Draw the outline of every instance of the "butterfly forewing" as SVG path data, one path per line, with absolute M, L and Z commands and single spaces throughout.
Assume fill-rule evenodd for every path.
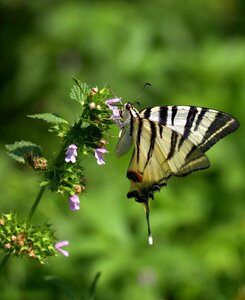
M 156 107 L 148 108 L 140 112 L 140 117 L 148 119 L 152 121 L 156 121 L 176 131 L 182 135 L 182 141 L 189 139 L 204 152 L 205 152 L 219 140 L 230 133 L 236 130 L 239 126 L 239 122 L 229 114 L 211 109 L 192 106 L 158 106 Z

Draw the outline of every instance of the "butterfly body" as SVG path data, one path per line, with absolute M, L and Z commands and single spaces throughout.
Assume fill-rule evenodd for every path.
M 191 106 L 158 106 L 146 109 L 138 112 L 131 103 L 126 103 L 121 111 L 122 123 L 122 128 L 116 148 L 116 155 L 119 156 L 126 154 L 133 143 L 134 149 L 133 155 L 128 168 L 127 175 L 131 185 L 127 197 L 134 198 L 138 202 L 143 203 L 145 208 L 148 222 L 149 237 L 152 239 L 149 226 L 149 208 L 148 204 L 149 198 L 153 199 L 155 191 L 160 191 L 161 187 L 166 185 L 168 179 L 172 176 L 184 176 L 189 174 L 194 171 L 208 168 L 210 164 L 205 152 L 220 139 L 235 130 L 239 127 L 239 122 L 231 116 L 222 112 L 206 108 Z

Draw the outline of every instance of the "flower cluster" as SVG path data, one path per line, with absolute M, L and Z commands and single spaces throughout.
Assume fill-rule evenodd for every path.
M 70 210 L 75 211 L 80 210 L 80 196 L 86 189 L 86 180 L 84 176 L 84 170 L 81 164 L 84 157 L 91 153 L 93 154 L 98 165 L 101 166 L 105 164 L 105 160 L 104 155 L 109 152 L 106 148 L 108 137 L 108 131 L 113 123 L 116 123 L 121 129 L 122 125 L 119 107 L 122 103 L 120 98 L 111 98 L 111 92 L 109 88 L 98 89 L 97 87 L 90 88 L 85 84 L 75 79 L 75 83 L 70 94 L 71 99 L 77 101 L 80 105 L 80 115 L 78 120 L 72 124 L 60 117 L 51 113 L 38 114 L 27 116 L 34 119 L 38 119 L 46 122 L 52 124 L 49 130 L 57 135 L 61 140 L 61 149 L 53 161 L 48 161 L 44 156 L 41 147 L 29 141 L 21 141 L 17 142 L 12 145 L 6 145 L 7 150 L 10 157 L 21 163 L 25 163 L 32 167 L 34 170 L 42 172 L 44 179 L 41 183 L 41 190 L 48 188 L 53 192 L 57 192 L 63 195 L 68 195 L 68 203 Z M 40 200 L 38 196 L 30 212 L 28 221 L 23 222 L 19 220 L 16 215 L 11 213 L 3 215 L 0 219 L 0 250 L 8 255 L 21 256 L 27 256 L 37 260 L 43 264 L 46 260 L 48 256 L 56 256 L 58 251 L 65 256 L 69 256 L 68 252 L 61 247 L 69 245 L 68 240 L 58 242 L 54 236 L 54 232 L 48 224 L 34 226 L 29 223 L 32 216 Z
M 120 112 L 117 106 L 113 105 L 114 104 L 119 102 L 121 105 L 121 99 L 119 98 L 114 98 L 107 100 L 104 102 L 112 112 L 111 116 L 110 114 L 110 119 L 112 119 L 120 128 L 122 124 L 120 120 Z M 73 144 L 70 144 L 67 149 L 65 155 L 65 162 L 68 163 L 76 163 L 76 160 L 78 155 L 77 151 L 78 149 L 77 145 Z M 94 154 L 98 165 L 105 165 L 104 154 L 110 152 L 104 147 L 105 143 L 100 143 L 102 147 L 98 147 L 94 149 Z M 80 202 L 79 198 L 77 194 L 74 194 L 69 198 L 68 203 L 69 205 L 71 210 L 79 210 L 80 208 Z M 91 102 L 90 101 L 89 106 L 91 110 L 100 109 L 101 107 L 100 105 L 96 105 L 96 103 L 95 102 Z M 96 93 L 98 93 L 98 88 L 93 88 L 90 93 L 93 97 Z
M 23 257 L 27 257 L 38 260 L 43 265 L 46 261 L 47 257 L 52 256 L 56 256 L 57 252 L 54 246 L 56 243 L 56 239 L 54 236 L 54 232 L 51 227 L 47 224 L 36 226 L 32 225 L 25 221 L 20 221 L 15 214 L 11 213 L 1 215 L 0 222 L 0 250 L 7 254 L 17 256 Z
M 90 93 L 91 101 L 89 102 L 87 107 L 91 110 L 99 113 L 102 109 L 103 106 L 108 107 L 112 114 L 108 117 L 120 127 L 121 127 L 120 114 L 118 107 L 114 104 L 121 103 L 121 99 L 117 98 L 113 98 L 99 103 L 94 98 L 99 92 L 98 87 L 91 89 Z M 77 144 L 72 143 L 68 146 L 66 150 L 64 159 L 66 163 L 76 164 L 78 156 L 78 149 L 80 153 L 80 149 L 84 147 L 84 145 L 78 147 Z M 106 142 L 101 139 L 97 141 L 98 147 L 93 148 L 95 158 L 98 165 L 104 165 L 105 163 L 104 154 L 109 152 L 105 147 Z M 71 195 L 68 201 L 69 206 L 71 210 L 80 210 L 80 200 L 78 194 L 77 189 L 71 192 Z M 87 121 L 86 125 L 83 125 L 83 128 L 88 128 L 89 126 Z M 83 101 L 83 106 L 87 103 Z M 94 112 L 90 118 L 94 117 Z M 80 186 L 79 184 L 76 186 Z

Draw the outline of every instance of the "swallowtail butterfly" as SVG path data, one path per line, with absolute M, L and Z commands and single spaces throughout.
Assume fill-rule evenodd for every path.
M 134 152 L 127 171 L 127 177 L 131 184 L 127 197 L 132 198 L 144 205 L 146 215 L 148 230 L 148 240 L 150 245 L 153 244 L 149 221 L 149 198 L 153 199 L 155 191 L 160 191 L 161 187 L 165 186 L 168 180 L 172 175 L 177 176 L 184 176 L 190 174 L 191 172 L 208 168 L 210 164 L 205 152 L 223 137 L 236 130 L 239 126 L 239 122 L 234 118 L 228 114 L 215 110 L 201 107 L 191 106 L 159 106 L 148 108 L 139 112 L 135 108 L 131 103 L 126 103 L 120 112 L 122 122 L 122 126 L 115 152 L 118 157 L 125 154 L 133 144 L 134 148 Z

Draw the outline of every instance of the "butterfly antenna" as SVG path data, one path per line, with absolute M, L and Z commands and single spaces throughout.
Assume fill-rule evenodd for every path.
M 138 98 L 141 97 L 142 93 L 147 86 L 151 86 L 150 87 L 152 86 L 150 83 L 146 82 L 143 87 L 141 91 L 136 98 L 136 99 L 140 99 Z M 138 101 L 133 102 L 138 105 L 139 109 L 140 107 L 140 102 Z
M 149 209 L 148 202 L 144 202 L 143 204 L 144 204 L 146 219 L 147 223 L 148 235 L 148 241 L 149 245 L 152 245 L 153 243 L 153 238 L 151 232 L 149 217 L 149 213 L 150 213 Z
M 150 86 L 151 88 L 152 85 L 150 83 L 146 82 L 143 88 L 147 87 L 145 86 Z

